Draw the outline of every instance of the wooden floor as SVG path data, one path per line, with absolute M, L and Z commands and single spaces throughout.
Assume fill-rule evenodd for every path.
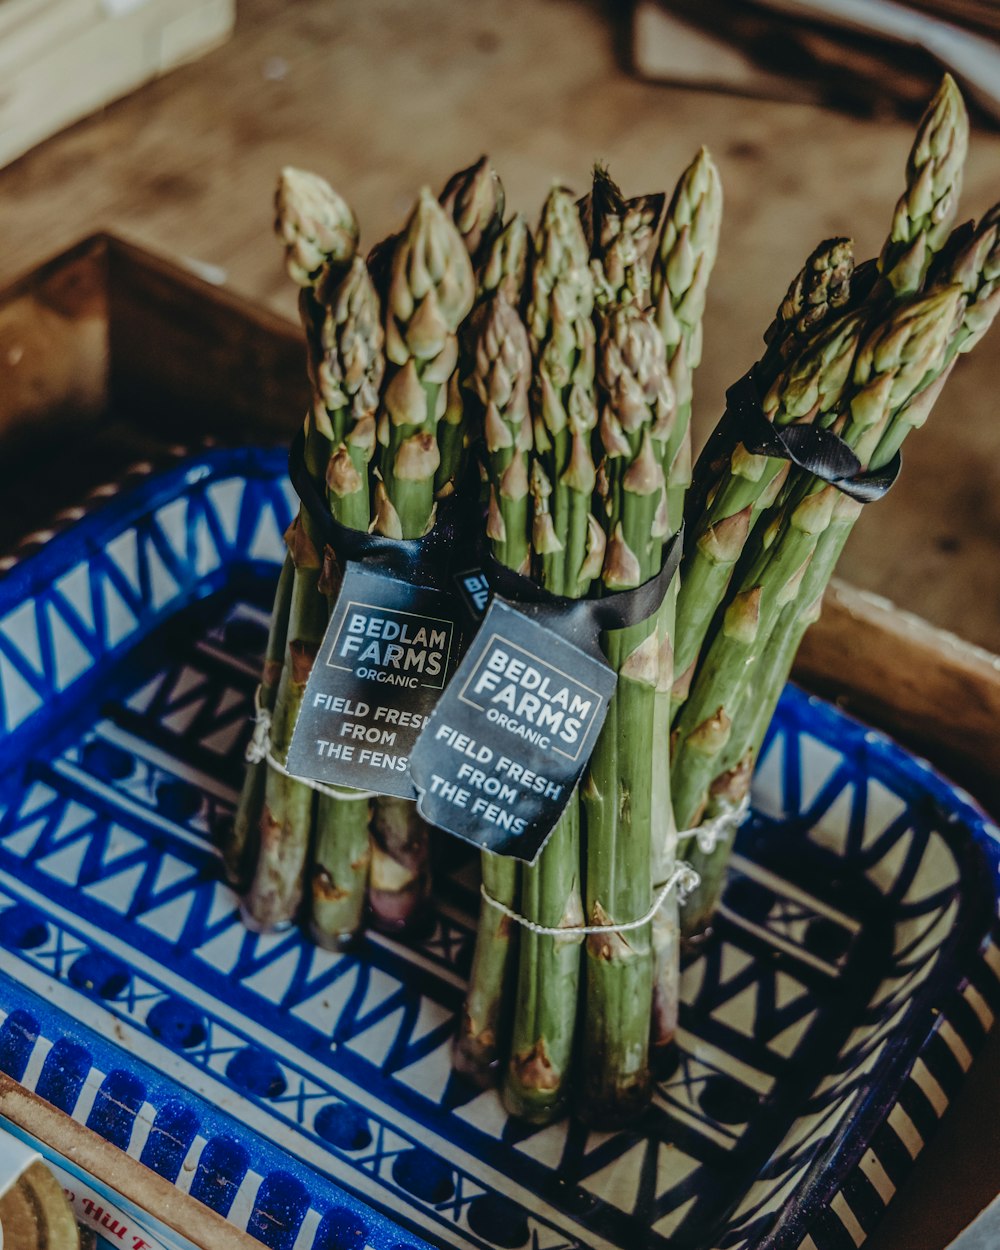
M 725 388 L 758 354 L 761 334 L 789 280 L 816 242 L 831 234 L 851 234 L 862 257 L 879 250 L 900 186 L 911 129 L 904 124 L 863 122 L 801 105 L 773 104 L 642 84 L 623 72 L 602 6 L 580 0 L 243 0 L 233 42 L 74 127 L 0 173 L 0 282 L 5 282 L 95 228 L 110 228 L 162 252 L 189 258 L 235 287 L 292 316 L 294 301 L 271 230 L 271 193 L 277 170 L 287 163 L 312 167 L 329 177 L 356 207 L 368 244 L 398 225 L 422 182 L 438 189 L 450 172 L 487 150 L 504 178 L 511 203 L 534 216 L 553 178 L 583 189 L 593 160 L 605 158 L 628 193 L 669 187 L 700 143 L 709 145 L 721 169 L 728 199 L 720 256 L 709 304 L 696 416 L 699 439 L 717 417 Z M 904 475 L 889 497 L 863 516 L 840 567 L 844 577 L 994 650 L 1000 650 L 1000 409 L 996 358 L 999 330 L 961 363 L 928 428 L 908 442 Z M 1000 1042 L 961 1098 L 964 1109 L 947 1121 L 943 1144 L 929 1151 L 872 1245 L 873 1250 L 939 1250 L 1000 1184 Z M 975 134 L 962 216 L 978 215 L 1000 196 L 1000 136 Z

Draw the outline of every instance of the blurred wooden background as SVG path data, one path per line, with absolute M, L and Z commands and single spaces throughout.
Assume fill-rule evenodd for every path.
M 583 190 L 594 159 L 605 159 L 628 194 L 669 187 L 700 143 L 709 145 L 721 169 L 728 199 L 720 255 L 708 305 L 704 363 L 697 382 L 696 435 L 700 442 L 718 415 L 724 390 L 754 360 L 774 308 L 807 253 L 823 236 L 852 234 L 860 258 L 878 251 L 899 192 L 912 127 L 900 122 L 863 122 L 805 104 L 775 103 L 638 82 L 623 68 L 612 0 L 421 0 L 240 0 L 236 35 L 229 44 L 66 131 L 0 173 L 0 283 L 7 281 L 94 229 L 109 228 L 161 252 L 190 259 L 206 273 L 292 317 L 295 300 L 271 231 L 271 194 L 277 170 L 286 163 L 315 167 L 351 199 L 369 244 L 398 226 L 422 182 L 438 190 L 450 173 L 487 150 L 504 178 L 511 203 L 534 217 L 554 177 Z M 1000 650 L 1000 431 L 996 358 L 999 330 L 961 363 L 928 428 L 909 441 L 901 483 L 859 523 L 841 567 L 843 577 L 995 651 Z M 995 1040 L 933 1147 L 871 1245 L 876 1250 L 940 1250 L 1000 1185 L 1000 1041 Z M 978 215 L 1000 196 L 1000 136 L 974 134 L 962 217 Z M 0 339 L 0 372 L 18 367 Z
M 221 279 L 291 315 L 295 299 L 270 232 L 272 184 L 282 163 L 302 164 L 323 172 L 353 200 L 369 242 L 397 226 L 421 182 L 438 189 L 452 170 L 488 150 L 502 174 L 512 203 L 534 215 L 553 177 L 583 189 L 594 158 L 606 159 L 628 192 L 669 186 L 699 143 L 708 143 L 721 168 L 728 198 L 721 250 L 707 313 L 705 358 L 697 390 L 697 432 L 702 436 L 718 412 L 724 389 L 753 360 L 773 308 L 808 251 L 825 235 L 851 234 L 862 257 L 878 250 L 897 197 L 911 130 L 905 123 L 865 122 L 800 104 L 779 104 L 641 83 L 627 75 L 616 52 L 623 41 L 597 0 L 426 0 L 418 6 L 404 0 L 241 0 L 235 39 L 196 63 L 178 70 L 43 145 L 0 174 L 0 280 L 7 280 L 95 227 L 117 229 L 147 245 L 215 267 Z M 930 426 L 907 446 L 907 468 L 896 490 L 856 531 L 842 568 L 846 577 L 994 650 L 1000 649 L 1000 563 L 995 554 L 1000 525 L 1000 458 L 996 454 L 996 335 L 958 369 Z M 963 214 L 978 214 L 1000 196 L 1000 137 L 982 132 L 973 137 Z

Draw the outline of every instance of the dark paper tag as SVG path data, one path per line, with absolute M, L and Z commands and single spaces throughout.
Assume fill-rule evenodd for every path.
M 525 612 L 495 597 L 473 642 L 413 750 L 411 767 L 422 815 L 432 823 L 480 847 L 528 861 L 533 861 L 569 800 L 593 749 L 617 681 L 614 672 L 600 659 L 584 651 Z
M 331 619 L 311 672 L 289 749 L 287 767 L 293 774 L 327 783 L 407 798 L 415 797 L 410 774 L 410 755 L 414 744 L 457 665 L 462 641 L 454 598 L 446 592 L 402 581 L 386 572 L 349 561 Z

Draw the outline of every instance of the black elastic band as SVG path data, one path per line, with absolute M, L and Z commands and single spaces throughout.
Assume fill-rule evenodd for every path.
M 901 467 L 901 456 L 899 451 L 888 464 L 878 470 L 863 470 L 855 453 L 838 434 L 812 425 L 775 426 L 764 414 L 755 378 L 753 367 L 726 391 L 726 412 L 698 460 L 686 511 L 688 518 L 702 514 L 707 495 L 723 464 L 738 443 L 742 443 L 748 452 L 786 460 L 861 503 L 873 502 L 885 495 L 897 478 Z
M 901 464 L 899 452 L 886 466 L 878 470 L 863 470 L 855 453 L 838 434 L 813 425 L 775 426 L 764 414 L 752 369 L 726 392 L 727 412 L 732 411 L 734 423 L 742 433 L 741 440 L 751 454 L 762 454 L 787 460 L 861 502 L 870 502 L 881 498 L 896 480 Z
M 426 584 L 443 585 L 450 562 L 454 536 L 453 496 L 439 504 L 435 525 L 429 532 L 415 539 L 396 539 L 343 526 L 331 516 L 326 498 L 306 468 L 304 457 L 305 441 L 301 428 L 293 439 L 289 449 L 288 465 L 291 482 L 302 505 L 325 545 L 331 547 L 342 566 L 347 560 L 374 562 L 387 571 L 405 580 L 419 579 Z
M 550 629 L 569 639 L 582 649 L 600 657 L 599 637 L 602 632 L 626 628 L 650 618 L 661 605 L 680 562 L 683 548 L 683 527 L 665 545 L 660 571 L 640 586 L 593 599 L 576 599 L 551 593 L 530 578 L 499 563 L 488 549 L 482 553 L 482 566 L 494 594 Z

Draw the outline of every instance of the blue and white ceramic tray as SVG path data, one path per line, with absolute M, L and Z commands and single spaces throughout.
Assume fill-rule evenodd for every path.
M 3 727 L 0 792 L 0 1068 L 277 1250 L 406 1250 L 424 1246 L 559 1250 L 843 1250 L 863 1241 L 952 1097 L 1000 1005 L 1000 958 L 996 946 L 998 835 L 964 796 L 890 742 L 793 689 L 784 696 L 754 787 L 754 805 L 714 936 L 686 968 L 679 1056 L 640 1132 L 590 1133 L 568 1122 L 537 1130 L 507 1120 L 496 1097 L 464 1086 L 449 1070 L 449 1043 L 474 943 L 475 858 L 450 843 L 434 930 L 413 949 L 372 934 L 356 956 L 317 951 L 295 931 L 262 937 L 244 931 L 212 843 L 213 824 L 234 806 L 270 596 L 293 503 L 278 451 L 209 452 L 115 494 L 0 578 L 0 686 Z

